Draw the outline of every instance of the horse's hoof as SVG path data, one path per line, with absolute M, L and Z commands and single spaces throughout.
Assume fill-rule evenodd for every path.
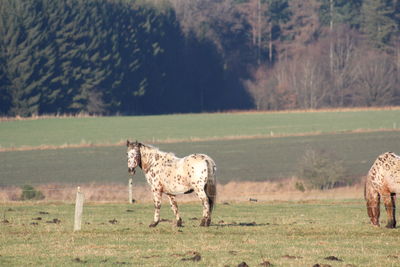
M 212 219 L 207 219 L 203 218 L 201 221 L 200 226 L 205 226 L 206 227 L 210 226 L 211 220 Z
M 158 224 L 158 222 L 154 222 L 150 224 L 149 227 L 156 227 Z
M 183 227 L 182 223 L 182 219 L 179 219 L 176 224 L 177 227 Z
M 392 229 L 397 227 L 395 225 L 394 223 L 389 223 L 386 225 L 386 228 Z

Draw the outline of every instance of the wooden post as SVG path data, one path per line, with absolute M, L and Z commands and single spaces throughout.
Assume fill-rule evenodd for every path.
M 129 203 L 133 203 L 133 199 L 132 186 L 133 180 L 134 179 L 130 178 L 128 184 L 128 191 L 129 197 L 128 195 L 129 200 L 128 198 Z
M 77 190 L 76 199 L 75 210 L 74 227 L 74 231 L 78 231 L 81 230 L 82 215 L 83 211 L 84 194 L 81 192 L 80 191 L 80 187 L 78 186 Z

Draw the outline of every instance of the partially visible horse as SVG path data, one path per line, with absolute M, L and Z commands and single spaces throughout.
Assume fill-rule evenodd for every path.
M 148 226 L 154 227 L 160 222 L 160 212 L 162 193 L 165 193 L 168 197 L 177 221 L 176 226 L 182 226 L 182 220 L 179 214 L 175 196 L 179 194 L 186 194 L 195 192 L 203 204 L 203 216 L 200 226 L 209 226 L 211 222 L 211 214 L 216 202 L 216 166 L 214 161 L 209 156 L 202 154 L 192 154 L 183 158 L 177 158 L 174 154 L 161 151 L 155 147 L 136 142 L 130 142 L 128 139 L 127 144 L 128 170 L 131 175 L 135 175 L 135 169 L 138 165 L 143 171 L 152 191 L 155 208 L 154 221 Z
M 380 205 L 380 200 L 382 199 L 384 203 L 388 218 L 386 228 L 396 228 L 395 209 L 395 197 L 396 193 L 400 193 L 400 156 L 399 156 L 392 152 L 387 152 L 377 157 L 368 174 L 365 185 L 365 198 L 367 202 L 367 210 L 372 224 L 379 227 Z

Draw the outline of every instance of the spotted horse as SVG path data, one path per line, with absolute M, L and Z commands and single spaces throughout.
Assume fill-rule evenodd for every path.
M 200 226 L 209 226 L 211 222 L 211 214 L 216 202 L 216 164 L 210 157 L 204 154 L 192 154 L 182 158 L 178 158 L 172 153 L 164 152 L 153 146 L 127 140 L 128 171 L 131 175 L 135 175 L 135 169 L 138 165 L 142 169 L 152 192 L 155 209 L 154 220 L 149 226 L 156 227 L 160 220 L 160 211 L 162 195 L 164 193 L 168 196 L 170 204 L 176 218 L 176 226 L 182 227 L 182 220 L 179 213 L 175 196 L 179 194 L 186 194 L 194 192 L 202 202 L 203 206 L 203 216 Z
M 400 193 L 400 156 L 399 156 L 392 152 L 387 152 L 380 155 L 375 161 L 369 171 L 365 184 L 365 189 L 364 194 L 365 196 L 368 214 L 372 224 L 375 226 L 379 226 L 380 208 L 380 200 L 382 199 L 384 203 L 388 218 L 386 228 L 396 228 L 395 209 L 395 199 L 396 193 Z

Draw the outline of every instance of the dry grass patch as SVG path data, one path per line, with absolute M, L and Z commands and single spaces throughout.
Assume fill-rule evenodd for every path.
M 343 187 L 326 190 L 307 190 L 304 192 L 297 190 L 295 186 L 298 180 L 294 178 L 273 182 L 269 181 L 261 182 L 230 182 L 226 184 L 219 184 L 217 187 L 217 202 L 236 201 L 298 201 L 318 199 L 351 199 L 363 197 L 363 186 L 359 184 L 349 187 Z M 80 189 L 85 195 L 85 200 L 91 202 L 126 202 L 128 199 L 128 186 L 120 184 L 99 184 L 94 183 L 80 185 Z M 77 187 L 73 185 L 67 185 L 49 184 L 47 185 L 39 185 L 34 188 L 41 192 L 45 198 L 41 202 L 57 201 L 66 202 L 75 202 Z M 0 201 L 5 202 L 19 201 L 22 191 L 21 187 L 10 186 L 10 187 L 0 187 Z M 149 186 L 145 185 L 133 185 L 133 198 L 138 202 L 148 203 L 152 201 L 152 195 Z M 199 201 L 194 194 L 178 195 L 178 202 L 186 202 Z

